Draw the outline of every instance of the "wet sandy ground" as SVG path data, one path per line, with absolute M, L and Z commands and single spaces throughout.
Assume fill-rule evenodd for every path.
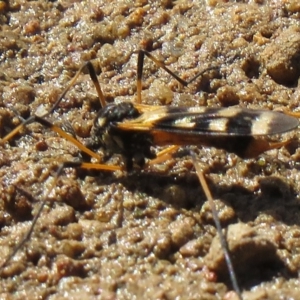
M 193 148 L 206 170 L 208 179 L 228 240 L 244 299 L 299 299 L 300 237 L 299 218 L 299 142 L 298 131 L 278 138 L 295 138 L 288 147 L 271 151 L 254 159 L 245 160 L 224 151 L 211 148 L 183 147 L 173 159 L 146 171 L 136 172 L 132 174 L 67 170 L 60 178 L 30 240 L 1 272 L 0 293 L 1 299 L 213 299 L 236 299 L 233 293 L 207 201 L 198 183 L 188 151 Z M 210 106 L 219 107 L 237 105 L 244 107 L 277 110 L 285 108 L 295 110 L 299 107 L 300 7 L 297 1 L 253 1 L 238 3 L 223 1 L 125 1 L 64 1 L 0 1 L 0 135 L 4 135 L 20 122 L 9 106 L 25 118 L 37 112 L 47 111 L 85 60 L 93 60 L 108 102 L 135 101 L 137 49 L 147 49 L 185 79 L 190 78 L 200 70 L 213 65 L 221 66 L 220 71 L 210 72 L 185 89 L 151 61 L 145 60 L 143 102 L 152 105 Z M 0 229 L 1 262 L 5 259 L 27 231 L 60 163 L 78 159 L 82 156 L 77 148 L 38 124 L 31 124 L 14 142 L 1 146 L 0 159 Z M 58 108 L 49 119 L 60 124 L 71 124 L 82 143 L 88 136 L 99 105 L 94 87 L 87 74 L 83 74 Z M 121 159 L 114 157 L 110 163 L 118 163 Z

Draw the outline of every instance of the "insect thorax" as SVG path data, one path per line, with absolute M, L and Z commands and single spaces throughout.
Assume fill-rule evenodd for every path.
M 155 156 L 151 150 L 152 142 L 151 135 L 143 132 L 138 132 L 134 130 L 121 130 L 117 125 L 127 120 L 134 119 L 140 116 L 140 112 L 136 109 L 132 103 L 128 102 L 124 102 L 119 104 L 110 104 L 99 111 L 95 119 L 93 128 L 91 132 L 91 137 L 88 143 L 88 147 L 92 147 L 94 149 L 102 147 L 104 149 L 106 157 L 110 157 L 114 154 L 120 154 L 123 156 L 125 163 L 127 169 L 131 169 L 134 163 L 135 165 L 143 166 L 146 158 L 154 158 Z

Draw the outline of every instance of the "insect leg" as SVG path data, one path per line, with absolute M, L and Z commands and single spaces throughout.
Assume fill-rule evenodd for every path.
M 116 171 L 122 169 L 118 166 L 112 166 L 101 164 L 94 163 L 76 162 L 65 162 L 60 165 L 54 176 L 53 180 L 46 193 L 44 199 L 41 204 L 34 218 L 33 219 L 29 229 L 26 234 L 9 255 L 5 260 L 0 267 L 0 271 L 4 268 L 16 254 L 24 245 L 30 238 L 33 232 L 35 226 L 48 200 L 50 194 L 54 189 L 57 183 L 59 177 L 62 173 L 65 168 L 78 168 L 90 170 L 93 169 L 101 170 Z
M 219 69 L 221 67 L 217 66 L 213 66 L 205 69 L 200 72 L 190 79 L 190 80 L 186 81 L 177 75 L 172 71 L 161 61 L 160 61 L 154 57 L 151 53 L 145 50 L 139 50 L 138 53 L 137 75 L 137 102 L 139 105 L 142 101 L 141 97 L 142 85 L 142 76 L 144 60 L 145 55 L 150 59 L 159 67 L 163 69 L 180 83 L 184 86 L 186 86 L 208 71 L 211 70 Z
M 62 100 L 66 94 L 75 83 L 77 80 L 79 76 L 83 71 L 86 67 L 88 69 L 90 77 L 92 81 L 95 86 L 99 99 L 101 108 L 105 107 L 106 105 L 106 101 L 99 82 L 97 78 L 96 72 L 90 60 L 89 62 L 84 63 L 69 83 L 60 96 L 56 101 L 52 107 L 48 112 L 41 116 L 42 117 L 44 118 L 54 112 L 54 111 Z
M 103 94 L 94 68 L 90 60 L 81 67 L 49 111 L 41 116 L 34 115 L 26 120 L 24 120 L 18 116 L 22 122 L 22 123 L 0 140 L 0 142 L 4 143 L 9 141 L 27 125 L 35 122 L 39 123 L 45 127 L 50 129 L 78 147 L 83 152 L 94 158 L 99 162 L 102 158 L 96 153 L 89 149 L 72 136 L 57 126 L 44 119 L 48 116 L 56 109 L 66 94 L 76 81 L 83 70 L 87 68 L 97 91 L 101 107 L 106 107 L 106 102 Z M 86 169 L 93 169 L 113 171 L 121 170 L 120 166 L 109 165 L 98 163 L 72 163 L 68 162 L 63 164 L 58 170 L 54 178 L 53 182 L 39 208 L 28 231 L 21 241 L 15 248 L 9 256 L 5 259 L 4 263 L 0 267 L 1 271 L 30 238 L 36 223 L 47 201 L 48 196 L 54 188 L 58 178 L 64 168 L 71 167 L 78 167 Z
M 16 254 L 24 245 L 30 238 L 34 229 L 35 225 L 39 218 L 43 209 L 47 202 L 46 200 L 43 200 L 34 218 L 33 219 L 29 229 L 26 234 L 9 255 L 5 258 L 4 262 L 0 265 L 0 271 L 4 269 L 8 264 L 11 260 Z
M 16 135 L 22 128 L 28 124 L 35 122 L 37 122 L 44 126 L 44 127 L 48 128 L 57 133 L 62 137 L 69 141 L 78 147 L 80 150 L 99 161 L 101 161 L 101 157 L 96 153 L 85 146 L 75 138 L 69 134 L 67 133 L 59 127 L 46 120 L 45 119 L 38 116 L 32 116 L 21 124 L 8 134 L 2 139 L 2 142 L 6 142 L 8 141 Z M 120 167 L 112 165 L 101 164 L 97 164 L 97 169 L 114 171 L 119 170 L 120 170 Z
M 222 229 L 215 204 L 212 196 L 206 181 L 203 171 L 200 166 L 196 159 L 195 153 L 191 151 L 191 155 L 196 172 L 207 199 L 210 205 L 213 217 L 217 230 L 220 240 L 221 245 L 223 250 L 231 281 L 232 284 L 235 291 L 236 292 L 239 299 L 242 300 L 242 297 L 240 288 L 238 284 L 237 279 L 232 262 L 229 251 L 227 242 L 223 234 Z
M 169 147 L 168 147 L 157 153 L 155 158 L 147 162 L 146 166 L 155 165 L 153 164 L 161 163 L 172 158 L 172 154 L 177 151 L 180 147 L 181 146 L 174 145 Z
M 262 153 L 274 149 L 278 149 L 289 144 L 292 140 L 290 139 L 278 142 L 270 142 L 266 140 L 262 139 L 253 139 L 249 144 L 245 152 L 239 155 L 242 157 L 247 158 L 251 158 L 256 157 Z
M 300 112 L 294 112 L 287 110 L 283 110 L 284 114 L 297 118 L 300 118 Z
M 78 167 L 88 169 L 93 169 L 113 171 L 121 170 L 121 167 L 117 166 L 97 163 L 75 163 L 66 162 L 60 166 L 55 176 L 52 184 L 49 189 L 36 214 L 28 231 L 21 241 L 14 249 L 10 255 L 6 258 L 4 262 L 0 267 L 1 271 L 30 238 L 34 229 L 36 223 L 43 209 L 47 202 L 48 197 L 51 192 L 54 188 L 58 179 L 64 168 L 71 167 Z M 59 127 L 51 123 L 43 118 L 36 116 L 32 116 L 23 122 L 3 138 L 1 142 L 6 142 L 13 138 L 23 127 L 30 123 L 37 122 L 46 127 L 57 133 L 62 137 L 66 139 L 78 147 L 82 151 L 99 161 L 102 160 L 100 156 L 86 147 L 72 136 L 64 131 Z

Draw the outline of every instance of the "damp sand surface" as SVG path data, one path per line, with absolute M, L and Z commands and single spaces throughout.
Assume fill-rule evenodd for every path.
M 190 149 L 195 151 L 204 167 L 227 239 L 244 299 L 296 299 L 300 297 L 298 271 L 300 267 L 299 226 L 299 138 L 296 132 L 273 139 L 295 138 L 289 146 L 263 154 L 257 158 L 245 160 L 225 151 L 202 147 L 182 147 L 174 158 L 148 170 L 131 173 L 88 172 L 66 169 L 52 192 L 30 239 L 1 272 L 0 299 L 7 299 L 235 299 L 209 207 L 198 181 L 189 154 Z M 108 102 L 135 101 L 137 49 L 146 49 L 186 80 L 207 67 L 220 65 L 220 70 L 209 72 L 185 89 L 151 61 L 145 60 L 142 100 L 145 104 L 160 105 L 223 107 L 235 105 L 256 109 L 295 110 L 299 107 L 300 6 L 296 0 L 276 1 L 245 1 L 241 4 L 230 1 L 108 1 L 0 1 L 0 135 L 4 136 L 20 122 L 11 107 L 23 118 L 48 110 L 83 63 L 91 59 Z M 81 153 L 76 147 L 38 124 L 32 124 L 9 144 L 1 145 L 0 160 L 0 245 L 2 262 L 27 232 L 40 204 L 51 185 L 53 176 L 61 162 L 81 159 Z M 88 74 L 82 74 L 56 111 L 47 119 L 67 128 L 71 125 L 79 140 L 86 142 L 99 106 L 97 95 Z M 121 163 L 121 158 L 113 156 L 109 163 Z

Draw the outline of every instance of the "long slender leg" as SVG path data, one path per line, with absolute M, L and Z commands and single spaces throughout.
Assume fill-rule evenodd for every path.
M 25 120 L 19 117 L 22 123 L 5 136 L 0 142 L 3 143 L 7 142 L 13 138 L 17 134 L 28 124 L 36 122 L 55 132 L 78 147 L 83 152 L 94 158 L 99 162 L 101 161 L 101 157 L 96 153 L 89 149 L 72 136 L 64 131 L 59 127 L 49 122 L 45 118 L 55 111 L 57 107 L 71 87 L 73 86 L 84 69 L 87 68 L 97 91 L 100 103 L 102 108 L 106 106 L 106 101 L 104 96 L 94 68 L 90 60 L 81 67 L 49 111 L 41 116 L 37 116 L 35 115 Z M 33 220 L 29 230 L 19 244 L 15 248 L 9 256 L 5 259 L 4 263 L 0 267 L 1 271 L 30 238 L 34 229 L 36 223 L 47 201 L 49 195 L 55 186 L 58 178 L 62 172 L 63 169 L 69 167 L 74 167 L 86 169 L 92 169 L 112 171 L 122 170 L 120 166 L 102 164 L 100 163 L 78 163 L 66 162 L 58 170 L 53 181 L 53 182 L 40 206 L 36 215 Z
M 223 234 L 220 222 L 216 208 L 211 194 L 206 182 L 203 172 L 200 167 L 196 160 L 194 152 L 192 153 L 192 157 L 196 172 L 203 189 L 210 204 L 214 220 L 220 239 L 226 262 L 229 272 L 231 280 L 233 287 L 236 292 L 239 299 L 242 299 L 241 293 L 231 259 L 227 243 L 225 238 Z M 137 103 L 141 104 L 142 78 L 143 64 L 145 55 L 149 58 L 158 66 L 162 68 L 184 86 L 186 86 L 195 80 L 209 70 L 220 69 L 216 66 L 210 67 L 198 73 L 194 77 L 187 81 L 185 81 L 164 65 L 164 63 L 156 59 L 153 55 L 148 52 L 144 50 L 140 50 L 138 53 L 137 81 Z M 158 154 L 158 157 L 148 162 L 148 165 L 164 161 L 170 158 L 170 155 L 178 149 L 178 146 L 172 146 L 165 149 Z
M 26 125 L 35 122 L 37 122 L 46 127 L 57 133 L 62 137 L 66 139 L 78 147 L 80 150 L 99 161 L 101 161 L 101 157 L 96 153 L 86 147 L 80 142 L 72 136 L 64 131 L 59 127 L 51 123 L 43 118 L 36 116 L 32 116 L 32 117 L 28 119 L 17 127 L 2 139 L 2 142 L 6 142 L 10 140 L 12 138 Z M 108 170 L 113 171 L 120 170 L 120 167 L 111 165 L 101 164 L 97 164 L 102 166 L 102 170 Z
M 53 180 L 51 184 L 46 192 L 44 199 L 41 204 L 34 218 L 33 219 L 29 229 L 26 234 L 9 255 L 0 266 L 0 271 L 4 269 L 10 261 L 16 254 L 24 245 L 30 238 L 33 232 L 35 226 L 48 200 L 50 194 L 53 190 L 57 184 L 59 177 L 62 173 L 65 168 L 79 168 L 89 170 L 94 169 L 101 170 L 116 171 L 122 169 L 118 166 L 112 166 L 101 164 L 94 163 L 76 162 L 66 162 L 61 164 L 58 169 L 54 176 Z
M 97 78 L 96 72 L 90 60 L 84 64 L 80 68 L 64 90 L 60 96 L 49 111 L 43 115 L 41 116 L 44 117 L 44 118 L 54 112 L 54 111 L 67 93 L 77 80 L 79 76 L 83 71 L 86 67 L 88 69 L 91 79 L 95 86 L 99 99 L 101 107 L 102 108 L 106 106 L 106 100 L 101 88 L 100 84 Z
M 22 121 L 22 123 L 14 129 L 3 138 L 2 138 L 0 142 L 4 143 L 8 141 L 21 131 L 23 127 L 30 123 L 37 122 L 49 128 L 79 147 L 79 149 L 91 156 L 97 158 L 99 161 L 99 156 L 87 148 L 82 144 L 58 127 L 48 122 L 45 118 L 51 114 L 58 106 L 72 86 L 74 85 L 78 78 L 85 68 L 87 68 L 92 81 L 94 83 L 99 99 L 101 107 L 102 108 L 106 106 L 106 102 L 105 97 L 103 93 L 94 68 L 91 62 L 89 60 L 80 68 L 59 97 L 49 111 L 44 114 L 40 116 L 35 115 L 25 120 L 18 116 Z M 18 115 L 13 108 L 11 109 Z
M 228 269 L 232 285 L 239 299 L 242 300 L 241 292 L 230 255 L 227 242 L 222 231 L 222 229 L 215 204 L 212 196 L 204 176 L 204 173 L 196 159 L 194 152 L 191 152 L 191 155 L 195 169 L 196 169 L 196 173 L 199 179 L 199 181 L 203 189 L 207 199 L 209 202 L 213 217 L 216 228 L 218 233 Z M 157 158 L 149 161 L 146 166 L 150 166 L 156 163 L 160 163 L 166 160 L 170 159 L 171 155 L 177 150 L 178 150 L 179 146 L 171 146 L 158 153 Z
M 164 149 L 158 153 L 157 152 L 156 158 L 155 158 L 151 160 L 146 163 L 146 167 L 152 165 L 159 163 L 161 163 L 172 158 L 172 154 L 177 151 L 180 147 L 181 146 L 174 145 L 169 147 L 168 147 Z
M 222 231 L 222 229 L 215 204 L 212 196 L 204 176 L 203 171 L 200 166 L 196 159 L 194 152 L 191 152 L 191 155 L 195 169 L 196 169 L 196 173 L 199 179 L 199 181 L 203 189 L 210 206 L 219 237 L 224 254 L 229 273 L 232 284 L 235 291 L 236 292 L 239 299 L 242 300 L 241 290 L 240 289 L 234 269 L 230 255 L 227 242 Z
M 142 75 L 143 71 L 144 59 L 145 55 L 150 59 L 159 67 L 163 69 L 180 83 L 184 86 L 186 86 L 208 71 L 213 70 L 215 70 L 221 68 L 218 66 L 214 66 L 207 68 L 203 70 L 187 81 L 184 80 L 172 71 L 161 61 L 155 58 L 152 54 L 145 50 L 139 50 L 138 53 L 137 75 L 137 103 L 141 105 L 142 99 L 141 100 L 142 82 Z
M 300 118 L 300 112 L 293 112 L 286 109 L 282 111 L 284 112 L 284 113 L 291 116 L 296 118 Z
M 5 260 L 1 266 L 0 264 L 0 270 L 2 270 L 31 237 L 33 231 L 37 221 L 41 214 L 43 209 L 45 207 L 49 195 L 54 188 L 56 184 L 58 179 L 64 168 L 75 168 L 92 169 L 112 171 L 116 171 L 121 170 L 120 166 L 102 164 L 100 163 L 89 163 L 81 162 L 83 163 L 73 162 L 66 162 L 60 166 L 49 189 L 36 214 L 28 231 L 21 241 L 13 250 L 9 256 Z M 28 124 L 33 122 L 37 122 L 46 127 L 57 133 L 62 137 L 69 141 L 78 147 L 80 150 L 101 162 L 101 157 L 96 153 L 92 151 L 86 147 L 75 138 L 64 131 L 59 127 L 51 123 L 43 118 L 36 116 L 32 116 L 17 127 L 2 139 L 2 142 L 7 142 L 17 134 L 22 128 Z

